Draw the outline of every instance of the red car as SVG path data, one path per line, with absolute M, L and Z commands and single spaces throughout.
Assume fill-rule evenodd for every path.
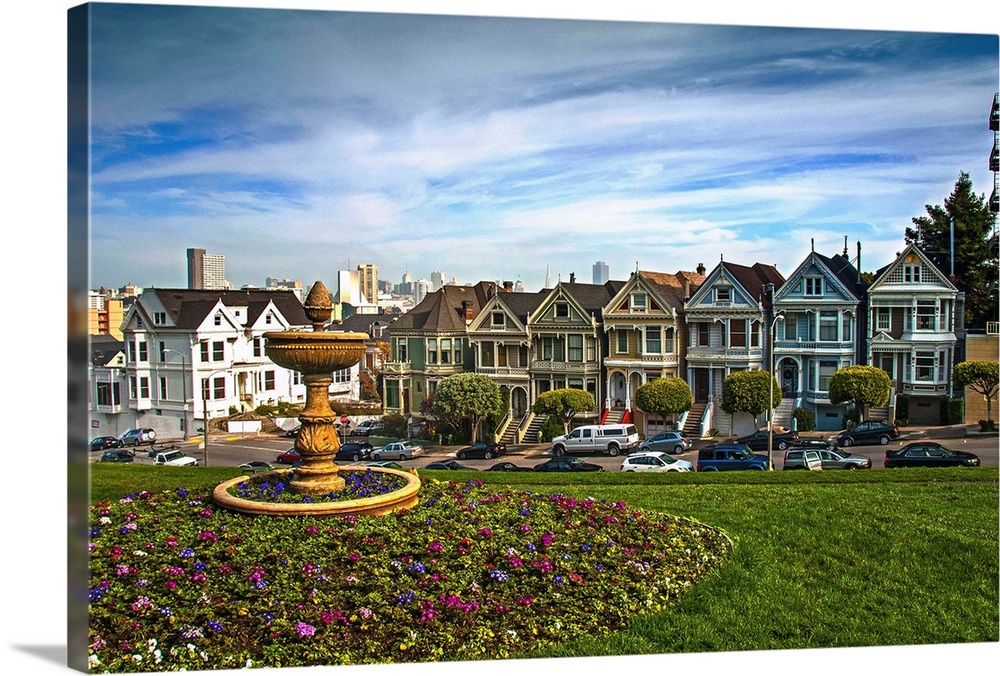
M 287 451 L 277 456 L 276 461 L 277 463 L 292 464 L 301 458 L 301 456 L 295 448 L 292 448 Z

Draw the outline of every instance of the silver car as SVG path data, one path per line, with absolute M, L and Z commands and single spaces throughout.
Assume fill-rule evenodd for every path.
M 664 431 L 656 434 L 644 440 L 640 445 L 639 452 L 657 451 L 676 454 L 679 454 L 691 448 L 692 444 L 691 440 L 681 432 L 677 431 Z
M 690 462 L 673 457 L 661 451 L 639 452 L 628 457 L 622 462 L 621 471 L 626 472 L 688 472 L 694 470 L 694 466 Z
M 420 447 L 409 442 L 393 442 L 381 448 L 377 448 L 372 451 L 370 456 L 372 460 L 387 460 L 391 459 L 402 460 L 409 460 L 419 455 L 423 455 L 423 449 Z

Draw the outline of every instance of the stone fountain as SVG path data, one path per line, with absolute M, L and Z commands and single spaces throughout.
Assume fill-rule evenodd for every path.
M 342 489 L 346 484 L 334 459 L 341 442 L 334 424 L 337 417 L 330 406 L 328 391 L 334 372 L 355 365 L 364 357 L 368 336 L 363 333 L 322 331 L 332 314 L 332 305 L 326 287 L 318 280 L 313 286 L 305 302 L 306 316 L 312 324 L 312 331 L 301 330 L 265 333 L 265 352 L 275 364 L 301 373 L 307 390 L 305 407 L 298 419 L 302 424 L 294 445 L 302 458 L 301 467 L 288 471 L 280 471 L 257 476 L 279 475 L 287 477 L 287 490 L 304 496 L 317 497 Z M 418 502 L 419 479 L 415 474 L 384 468 L 372 468 L 377 471 L 401 476 L 407 480 L 406 485 L 391 493 L 357 500 L 321 501 L 300 504 L 258 502 L 235 497 L 228 492 L 230 488 L 246 479 L 242 477 L 223 482 L 214 490 L 213 497 L 217 503 L 227 508 L 246 513 L 279 515 L 306 514 L 330 516 L 365 515 L 379 515 L 411 508 Z

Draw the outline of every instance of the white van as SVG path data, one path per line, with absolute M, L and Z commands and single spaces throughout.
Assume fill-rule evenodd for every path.
M 586 453 L 599 452 L 614 456 L 633 450 L 639 445 L 639 437 L 636 427 L 632 424 L 612 424 L 608 425 L 585 425 L 572 430 L 569 434 L 557 437 L 552 440 L 552 448 L 554 455 L 559 456 L 569 453 Z

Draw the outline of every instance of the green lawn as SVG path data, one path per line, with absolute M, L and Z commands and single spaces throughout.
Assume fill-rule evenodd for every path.
M 673 610 L 640 617 L 630 628 L 603 640 L 581 640 L 559 649 L 533 653 L 531 657 L 745 650 L 997 641 L 1000 618 L 998 551 L 998 471 L 997 467 L 923 470 L 876 470 L 856 472 L 747 472 L 676 475 L 630 475 L 603 473 L 572 475 L 466 472 L 427 472 L 436 478 L 462 480 L 471 478 L 533 490 L 621 500 L 636 507 L 687 516 L 724 529 L 737 544 L 732 560 L 718 573 L 683 596 Z M 171 468 L 92 465 L 92 500 L 115 498 L 130 491 L 213 484 L 237 474 L 234 468 Z

